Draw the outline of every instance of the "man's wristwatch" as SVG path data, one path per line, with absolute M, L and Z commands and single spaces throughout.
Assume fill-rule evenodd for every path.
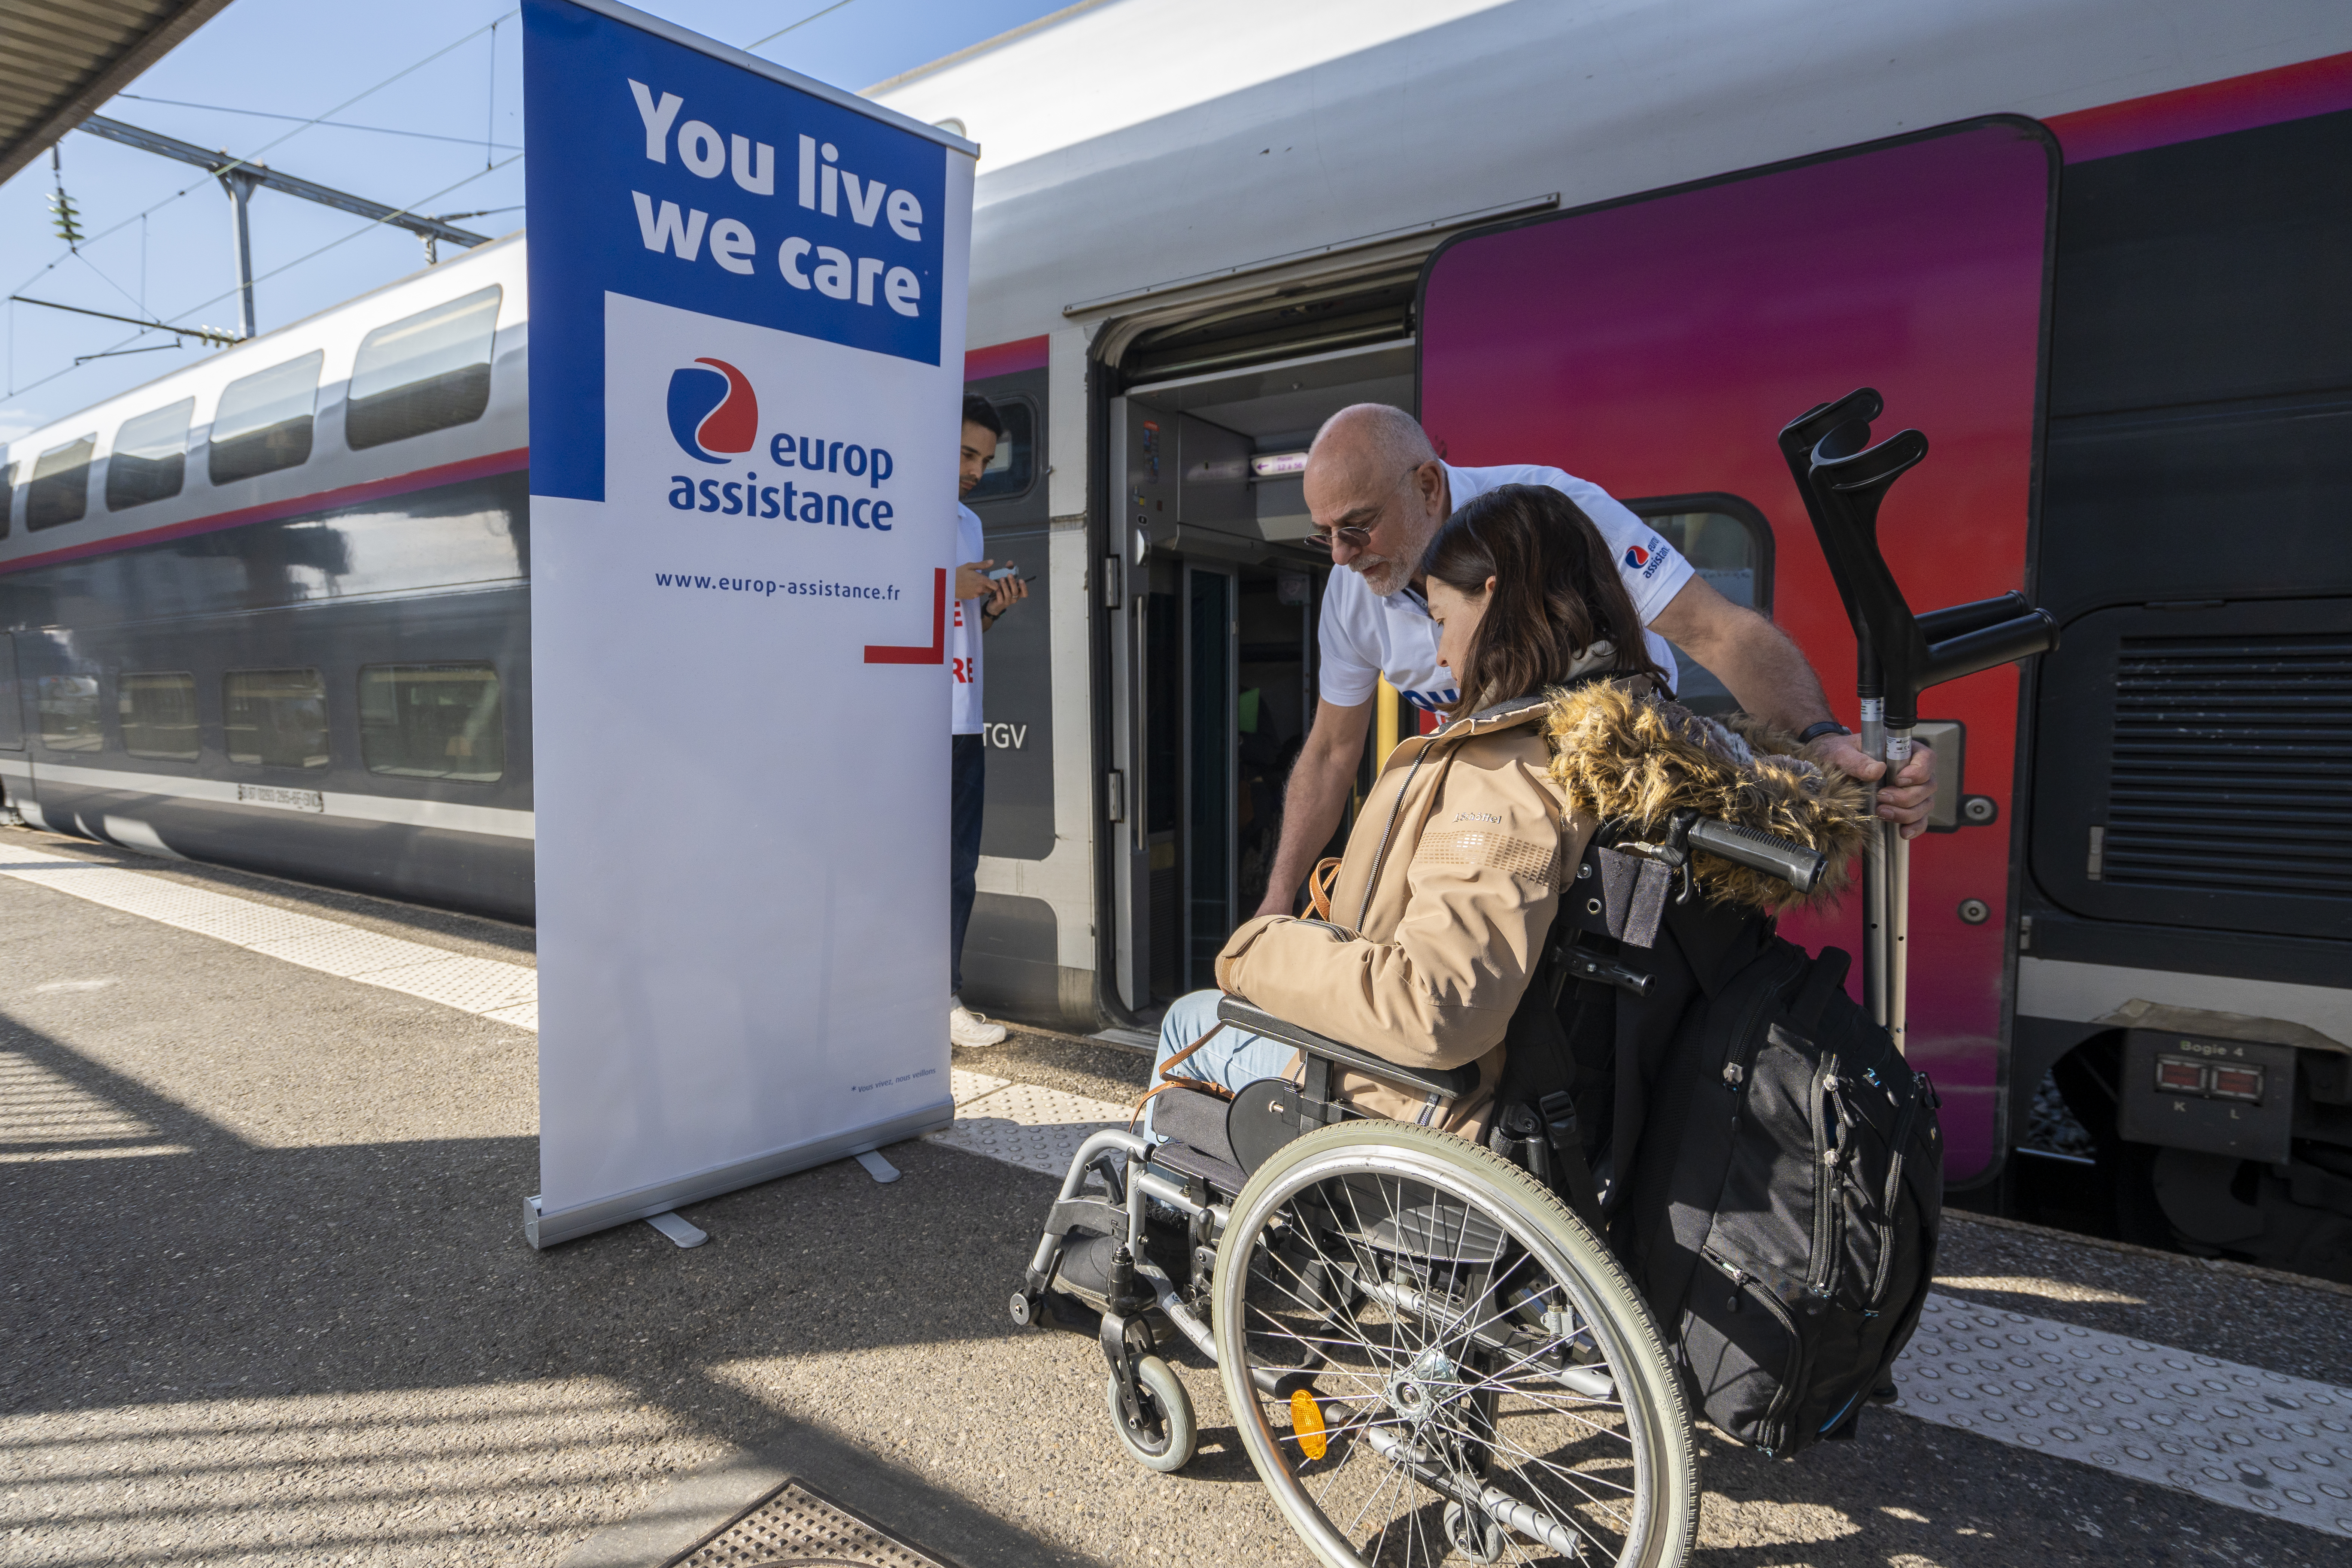
M 1803 746 L 1821 737 L 1830 734 L 1850 734 L 1853 732 L 1838 721 L 1832 719 L 1820 721 L 1809 726 L 1796 737 L 1798 745 Z

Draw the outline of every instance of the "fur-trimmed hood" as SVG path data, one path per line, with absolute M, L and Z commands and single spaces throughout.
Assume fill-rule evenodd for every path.
M 1798 754 L 1794 737 L 1740 714 L 1721 722 L 1646 692 L 1646 682 L 1595 682 L 1551 691 L 1544 728 L 1552 748 L 1550 776 L 1561 786 L 1569 810 L 1617 825 L 1633 838 L 1654 838 L 1678 807 L 1789 838 L 1825 853 L 1830 868 L 1813 894 L 1802 895 L 1779 879 L 1704 853 L 1694 853 L 1692 872 L 1706 897 L 1774 913 L 1832 901 L 1851 883 L 1853 860 L 1864 848 L 1871 820 L 1866 785 L 1841 773 L 1828 772 Z

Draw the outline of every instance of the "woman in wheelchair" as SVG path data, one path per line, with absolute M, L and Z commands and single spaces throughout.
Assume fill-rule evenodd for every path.
M 1559 900 L 1563 868 L 1571 876 L 1596 824 L 1571 812 L 1550 772 L 1549 692 L 1588 679 L 1609 679 L 1646 693 L 1660 674 L 1648 659 L 1641 624 L 1598 531 L 1567 496 L 1544 486 L 1503 486 L 1454 512 L 1431 542 L 1423 564 L 1429 611 L 1441 626 L 1439 655 L 1460 691 L 1442 731 L 1396 746 L 1359 812 L 1343 857 L 1317 869 L 1311 918 L 1258 917 L 1235 931 L 1217 959 L 1218 991 L 1195 992 L 1171 1004 L 1162 1022 L 1157 1082 L 1180 1075 L 1229 1092 L 1256 1079 L 1290 1077 L 1294 1045 L 1217 1022 L 1220 994 L 1239 997 L 1280 1018 L 1411 1068 L 1477 1068 L 1477 1086 L 1440 1109 L 1427 1096 L 1351 1071 L 1334 1086 L 1352 1109 L 1482 1137 L 1503 1066 L 1505 1030 L 1536 970 Z
M 1753 793 L 1747 743 L 1670 703 L 1600 533 L 1563 494 L 1515 485 L 1474 499 L 1441 527 L 1422 563 L 1444 661 L 1463 693 L 1444 729 L 1402 742 L 1384 762 L 1340 858 L 1318 869 L 1312 918 L 1256 918 L 1232 934 L 1216 964 L 1220 989 L 1182 997 L 1167 1013 L 1146 1131 L 1102 1129 L 1080 1146 L 1011 1309 L 1017 1322 L 1097 1319 L 1113 1430 L 1131 1455 L 1155 1470 L 1184 1465 L 1196 1436 L 1190 1394 L 1160 1351 L 1170 1331 L 1216 1366 L 1240 1442 L 1287 1522 L 1328 1568 L 1445 1561 L 1678 1563 L 1690 1547 L 1698 1497 L 1685 1394 L 1646 1308 L 1591 1223 L 1591 1186 L 1558 1175 L 1585 1170 L 1567 1092 L 1532 1093 L 1525 1062 L 1567 1058 L 1558 1019 L 1562 886 L 1579 886 L 1578 922 L 1603 907 L 1580 867 L 1603 815 L 1617 831 L 1665 809 L 1698 845 L 1681 795 L 1695 776 Z

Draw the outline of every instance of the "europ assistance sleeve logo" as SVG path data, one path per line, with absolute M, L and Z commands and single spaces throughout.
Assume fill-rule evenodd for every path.
M 698 358 L 694 364 L 673 372 L 667 394 L 667 420 L 677 445 L 689 456 L 708 463 L 725 464 L 730 456 L 750 452 L 758 437 L 759 414 L 756 395 L 747 377 L 733 365 L 714 358 Z

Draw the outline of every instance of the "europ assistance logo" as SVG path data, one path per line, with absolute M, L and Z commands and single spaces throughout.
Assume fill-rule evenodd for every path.
M 1622 562 L 1628 571 L 1638 572 L 1644 578 L 1654 575 L 1663 563 L 1663 543 L 1654 539 L 1648 547 L 1637 544 L 1628 546 L 1623 553 Z
M 759 423 L 758 399 L 749 380 L 740 370 L 723 361 L 706 357 L 673 372 L 667 390 L 667 409 L 670 430 L 681 449 L 698 461 L 723 465 L 733 456 L 750 452 L 757 440 Z

